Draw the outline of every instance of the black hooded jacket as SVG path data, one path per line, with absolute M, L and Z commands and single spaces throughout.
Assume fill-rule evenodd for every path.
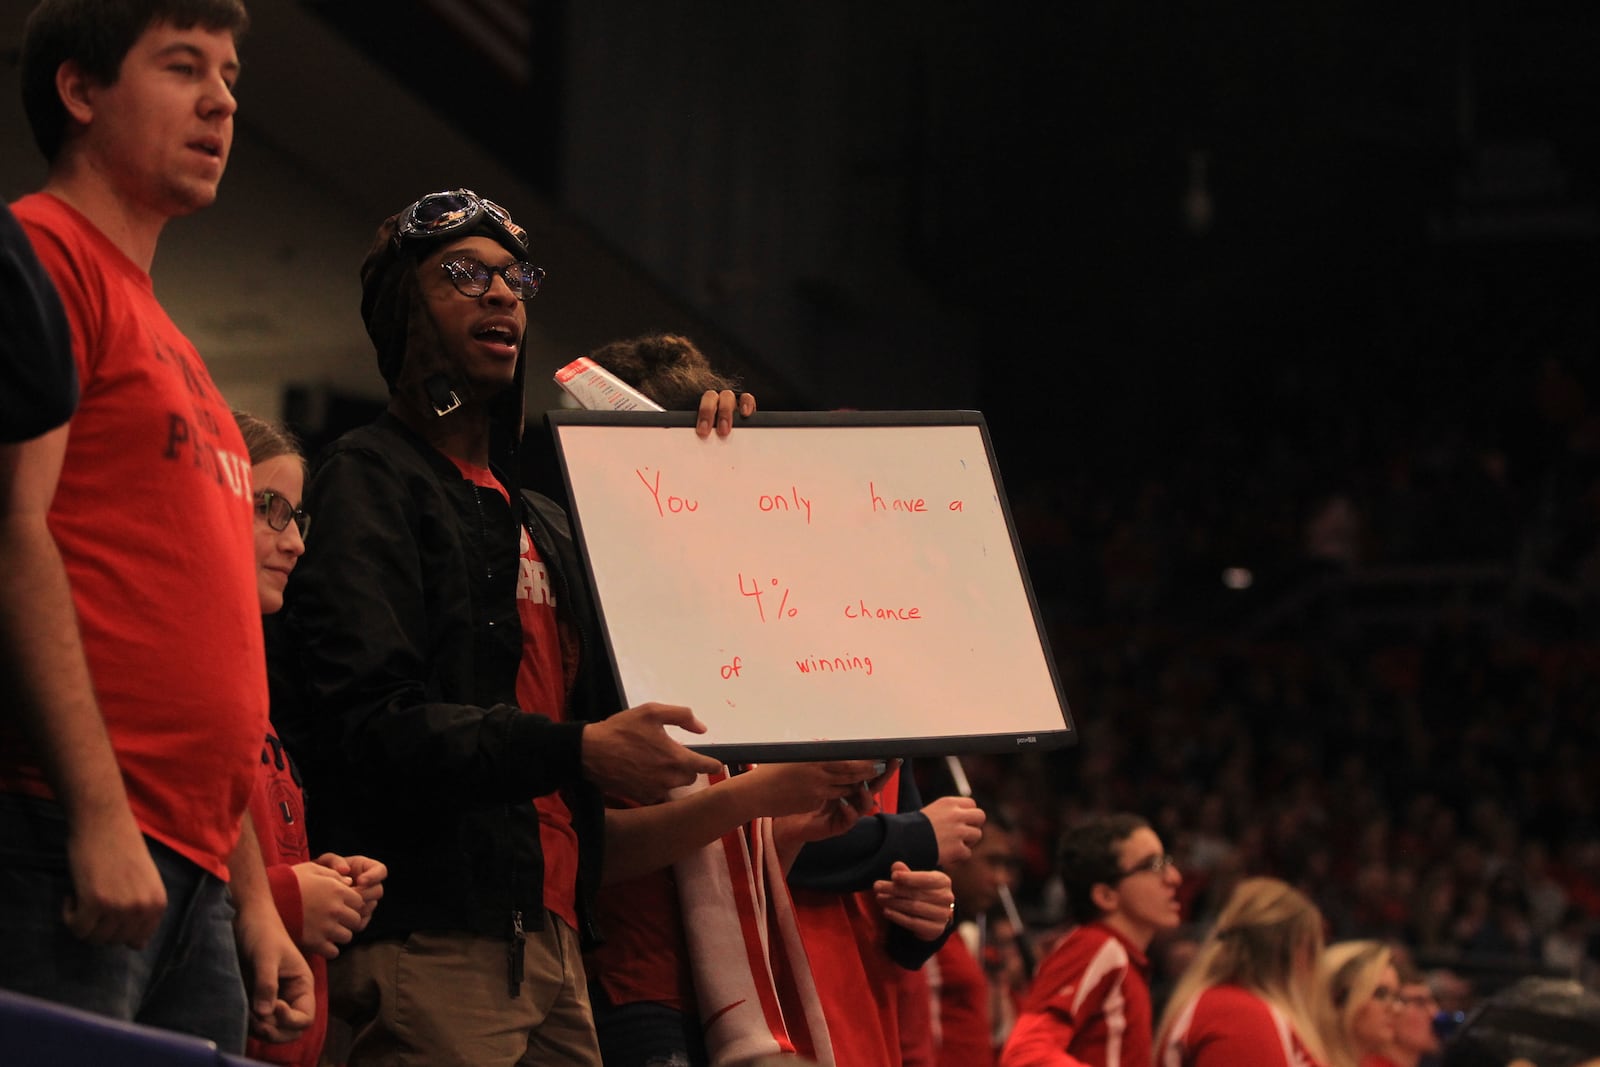
M 619 707 L 593 606 L 564 512 L 553 501 L 530 492 L 513 493 L 521 514 L 513 516 L 503 496 L 464 479 L 448 459 L 387 412 L 372 424 L 342 436 L 320 458 L 305 499 L 317 527 L 287 592 L 280 634 L 272 640 L 276 670 L 273 718 L 306 776 L 307 818 L 313 850 L 372 856 L 389 866 L 384 897 L 359 941 L 428 929 L 508 936 L 516 913 L 529 930 L 543 925 L 543 865 L 534 797 L 560 789 L 569 804 L 580 843 L 579 916 L 585 941 L 594 940 L 589 916 L 601 860 L 603 810 L 598 793 L 579 776 L 582 721 L 603 718 Z M 517 708 L 514 690 L 523 646 L 515 595 L 519 572 L 519 523 L 526 528 L 549 570 L 559 612 L 580 634 L 579 674 L 562 723 Z

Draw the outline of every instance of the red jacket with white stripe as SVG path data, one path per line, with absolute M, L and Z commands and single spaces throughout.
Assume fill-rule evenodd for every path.
M 1232 985 L 1217 985 L 1205 989 L 1175 1017 L 1158 1058 L 1160 1067 L 1321 1067 L 1304 1046 L 1285 1015 L 1251 991 Z
M 1071 930 L 1040 965 L 1000 1059 L 1001 1067 L 1150 1067 L 1152 1019 L 1148 983 L 1148 962 L 1142 950 L 1102 922 L 1089 922 Z

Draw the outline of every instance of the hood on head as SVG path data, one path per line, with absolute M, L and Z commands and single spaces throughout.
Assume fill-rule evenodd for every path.
M 360 269 L 362 288 L 361 314 L 367 332 L 374 345 L 379 369 L 391 393 L 420 411 L 442 416 L 473 398 L 471 388 L 447 354 L 437 328 L 421 296 L 416 267 L 440 247 L 470 236 L 487 236 L 522 259 L 528 251 L 486 218 L 434 238 L 396 240 L 400 212 L 382 221 Z M 521 434 L 525 407 L 526 337 L 524 333 L 514 374 L 514 387 L 489 402 L 495 437 L 507 439 L 502 447 L 514 453 Z

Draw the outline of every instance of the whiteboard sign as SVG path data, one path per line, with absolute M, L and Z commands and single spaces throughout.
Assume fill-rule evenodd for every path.
M 697 438 L 691 413 L 549 412 L 582 549 L 625 704 L 657 701 L 690 706 L 710 730 L 705 736 L 673 731 L 683 743 L 728 761 L 1005 752 L 1057 747 L 1076 740 L 1029 584 L 982 416 L 978 412 L 762 413 L 741 422 L 728 438 Z

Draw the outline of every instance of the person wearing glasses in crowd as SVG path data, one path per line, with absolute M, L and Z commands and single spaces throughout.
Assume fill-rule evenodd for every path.
M 1352 940 L 1329 945 L 1318 964 L 1329 1011 L 1325 1035 L 1330 1067 L 1379 1067 L 1384 1061 L 1381 1054 L 1395 1043 L 1398 1019 L 1402 1007 L 1399 975 L 1389 946 L 1377 940 Z
M 293 1042 L 273 1043 L 251 1038 L 245 1052 L 251 1059 L 269 1063 L 316 1067 L 327 1036 L 326 963 L 366 925 L 383 892 L 385 865 L 368 857 L 324 853 L 312 861 L 306 836 L 304 799 L 297 770 L 270 723 L 261 752 L 259 776 L 249 804 L 274 901 L 286 928 L 304 953 L 313 975 L 316 1011 L 312 1025 Z M 233 411 L 250 459 L 255 517 L 255 549 L 259 604 L 264 619 L 280 611 L 286 586 L 303 552 L 311 518 L 298 504 L 303 493 L 305 462 L 296 439 L 286 429 L 245 412 Z
M 1254 877 L 1237 883 L 1190 965 L 1175 986 L 1156 1032 L 1154 1062 L 1164 1067 L 1330 1067 L 1319 1022 L 1317 966 L 1324 947 L 1324 917 L 1303 893 L 1276 878 Z
M 1002 1067 L 1091 1064 L 1100 1067 L 1149 1067 L 1151 1045 L 1151 1008 L 1146 950 L 1156 934 L 1179 926 L 1182 912 L 1177 892 L 1183 878 L 1147 819 L 1132 813 L 1098 816 L 1066 830 L 1060 843 L 1057 866 L 1071 918 L 1077 923 L 1041 962 L 1000 1057 Z
M 298 687 L 276 720 L 317 804 L 310 827 L 315 848 L 380 854 L 388 866 L 383 908 L 330 966 L 330 1011 L 352 1027 L 349 1064 L 600 1064 L 581 951 L 593 938 L 593 894 L 599 882 L 659 868 L 773 807 L 812 808 L 855 793 L 871 772 L 871 761 L 840 761 L 810 775 L 805 796 L 775 796 L 766 775 L 650 805 L 722 765 L 675 742 L 664 729 L 705 730 L 689 708 L 652 702 L 622 710 L 566 515 L 552 500 L 519 487 L 517 454 L 522 442 L 527 308 L 545 274 L 529 261 L 528 235 L 503 208 L 465 188 L 426 195 L 382 223 L 361 269 L 363 318 L 391 397 L 374 423 L 345 434 L 321 455 L 306 497 L 318 525 L 287 594 L 284 631 Z M 699 408 L 701 437 L 731 432 L 737 397 L 725 391 L 704 395 Z M 629 810 L 604 808 L 602 791 L 649 804 Z
M 110 1016 L 209 1038 L 227 1052 L 243 1051 L 247 1030 L 270 1039 L 290 1038 L 309 1024 L 313 1007 L 310 970 L 274 909 L 246 808 L 267 723 L 268 694 L 253 554 L 249 462 L 238 430 L 196 347 L 174 325 L 154 295 L 149 272 L 165 223 L 212 204 L 229 156 L 245 9 L 239 0 L 44 0 L 31 11 L 22 35 L 20 70 L 24 110 L 48 168 L 44 188 L 12 204 L 65 309 L 82 398 L 65 431 L 23 453 L 16 474 L 49 500 L 48 533 L 7 551 L 8 591 L 26 588 L 38 687 L 11 707 L 0 752 L 0 845 L 10 857 L 0 891 L 0 985 Z
M 1394 1039 L 1380 1050 L 1373 1067 L 1419 1067 L 1436 1061 L 1442 1049 L 1442 1043 L 1434 1025 L 1441 1006 L 1424 974 L 1406 954 L 1394 952 L 1393 959 L 1399 978 L 1398 1010 L 1394 1020 Z

